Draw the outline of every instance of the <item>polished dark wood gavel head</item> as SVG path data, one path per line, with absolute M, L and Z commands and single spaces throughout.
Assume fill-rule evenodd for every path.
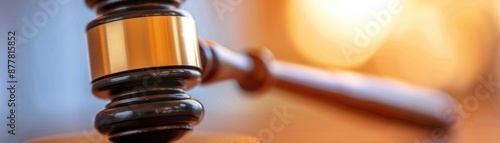
M 204 116 L 204 109 L 202 104 L 184 92 L 201 82 L 203 67 L 202 58 L 205 58 L 199 48 L 195 22 L 189 13 L 178 9 L 183 0 L 86 0 L 88 7 L 95 10 L 99 16 L 88 24 L 87 30 L 93 94 L 99 98 L 112 100 L 104 110 L 97 114 L 95 118 L 95 128 L 101 133 L 109 136 L 110 141 L 121 143 L 136 142 L 160 143 L 169 142 L 178 139 L 192 130 L 194 125 L 198 124 Z

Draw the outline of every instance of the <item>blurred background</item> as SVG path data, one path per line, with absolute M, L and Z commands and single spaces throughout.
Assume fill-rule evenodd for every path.
M 268 142 L 281 143 L 327 142 L 358 143 L 370 142 L 383 143 L 394 142 L 427 143 L 450 142 L 470 142 L 493 143 L 500 142 L 496 133 L 500 132 L 500 92 L 499 40 L 500 26 L 500 2 L 495 0 L 321 0 L 308 1 L 302 0 L 279 1 L 259 0 L 188 0 L 182 8 L 191 13 L 197 21 L 199 37 L 216 41 L 236 51 L 242 51 L 253 46 L 264 46 L 270 49 L 279 60 L 300 64 L 320 69 L 334 71 L 345 70 L 402 81 L 447 92 L 457 101 L 459 114 L 458 121 L 448 134 L 440 134 L 439 130 L 381 116 L 340 103 L 327 104 L 309 99 L 291 92 L 275 89 L 257 98 L 239 90 L 235 80 L 197 87 L 189 93 L 204 104 L 206 109 L 205 119 L 196 128 L 194 132 L 256 136 Z M 16 143 L 40 137 L 71 134 L 89 136 L 86 142 L 99 143 L 105 140 L 93 135 L 93 116 L 102 109 L 107 102 L 96 98 L 91 93 L 85 27 L 96 15 L 86 7 L 83 0 L 0 1 L 0 32 L 5 33 L 10 30 L 16 30 L 24 40 L 19 41 L 17 52 L 18 78 L 16 136 L 11 136 L 3 131 L 0 135 L 1 142 Z M 284 129 L 271 129 L 270 122 L 281 116 L 276 113 L 283 111 L 294 116 L 283 122 Z M 6 34 L 0 34 L 0 43 L 6 43 Z M 0 102 L 8 101 L 8 96 L 0 96 Z M 6 50 L 2 50 L 1 59 L 6 59 Z M 1 116 L 8 117 L 2 105 Z M 8 76 L 0 76 L 1 81 L 6 81 Z M 0 67 L 7 67 L 5 62 L 0 62 Z M 1 124 L 7 124 L 8 120 L 2 120 Z M 8 94 L 4 89 L 1 94 Z

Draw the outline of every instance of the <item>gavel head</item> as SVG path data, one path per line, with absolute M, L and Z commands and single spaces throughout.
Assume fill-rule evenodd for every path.
M 86 0 L 88 7 L 95 10 L 99 16 L 88 24 L 87 31 L 93 94 L 99 98 L 112 100 L 104 110 L 97 114 L 95 120 L 95 127 L 99 132 L 108 136 L 111 141 L 120 143 L 133 142 L 163 143 L 175 140 L 190 132 L 194 126 L 202 120 L 204 113 L 202 104 L 185 93 L 189 89 L 200 83 L 203 64 L 201 58 L 195 24 L 194 20 L 189 13 L 178 9 L 179 5 L 185 0 Z

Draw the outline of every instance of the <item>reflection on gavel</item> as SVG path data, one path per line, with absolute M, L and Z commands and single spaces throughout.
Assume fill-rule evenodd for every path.
M 442 127 L 450 126 L 454 119 L 454 102 L 446 93 L 398 82 L 347 72 L 328 72 L 274 60 L 272 54 L 264 48 L 254 48 L 245 53 L 236 53 L 214 42 L 197 39 L 195 21 L 189 13 L 178 9 L 183 0 L 85 0 L 88 6 L 95 9 L 100 16 L 88 24 L 87 29 L 93 93 L 98 97 L 111 100 L 104 110 L 96 115 L 95 126 L 100 133 L 108 135 L 111 141 L 120 143 L 137 142 L 160 143 L 174 141 L 191 131 L 203 118 L 204 110 L 202 104 L 184 92 L 201 83 L 211 83 L 228 79 L 236 79 L 243 90 L 254 92 L 261 92 L 273 87 L 300 93 L 304 96 L 321 100 L 329 98 L 380 114 L 429 126 Z

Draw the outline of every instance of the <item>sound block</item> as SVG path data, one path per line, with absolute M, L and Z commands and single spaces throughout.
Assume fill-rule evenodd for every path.
M 228 134 L 224 134 L 208 133 L 203 132 L 199 133 L 194 133 L 191 135 L 189 135 L 184 138 L 174 142 L 175 143 L 261 143 L 258 138 L 250 136 L 240 135 Z M 113 143 L 108 141 L 107 137 L 96 133 L 75 133 L 73 134 L 59 135 L 40 138 L 31 140 L 25 143 Z

